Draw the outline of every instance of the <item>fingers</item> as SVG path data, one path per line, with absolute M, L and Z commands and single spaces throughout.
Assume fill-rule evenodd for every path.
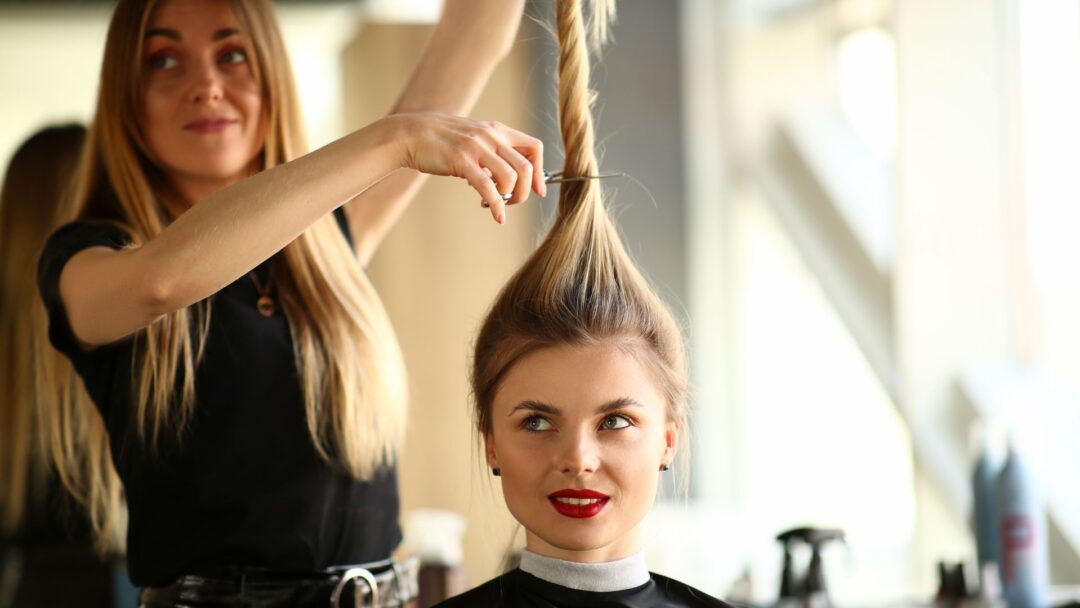
M 519 154 L 531 163 L 531 187 L 539 196 L 546 196 L 547 187 L 543 177 L 543 144 L 541 140 L 508 127 L 503 127 L 506 140 Z
M 501 223 L 505 221 L 504 212 L 505 205 L 515 200 L 517 186 L 520 182 L 519 176 L 514 166 L 501 156 L 494 152 L 490 152 L 480 159 L 481 166 L 489 173 L 498 193 L 498 197 L 491 203 L 491 211 L 496 220 Z M 500 220 L 501 215 L 504 219 Z
M 441 115 L 434 117 L 444 122 L 449 134 L 433 154 L 419 155 L 421 169 L 431 173 L 457 175 L 466 179 L 482 198 L 482 206 L 489 208 L 493 218 L 501 224 L 506 222 L 505 205 L 518 204 L 528 199 L 531 190 L 542 196 L 547 194 L 543 176 L 543 144 L 538 139 L 494 121 L 478 123 L 465 118 Z M 443 151 L 451 152 L 447 156 Z
M 482 197 L 484 206 L 489 207 L 495 221 L 501 224 L 505 223 L 504 201 L 496 185 L 496 181 L 492 179 L 490 170 L 479 165 L 475 165 L 467 171 L 465 177 L 468 182 Z
M 507 201 L 508 205 L 518 204 L 528 199 L 531 188 L 534 182 L 534 165 L 516 149 L 507 145 L 503 145 L 497 151 L 500 157 L 504 160 L 514 173 L 515 182 L 511 190 L 500 188 L 500 192 L 512 194 Z

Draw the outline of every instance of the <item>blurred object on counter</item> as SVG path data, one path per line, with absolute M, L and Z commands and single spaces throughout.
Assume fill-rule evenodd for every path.
M 1014 437 L 1009 437 L 1007 458 L 997 480 L 997 513 L 1000 529 L 1001 570 L 1004 595 L 1009 608 L 1043 608 L 1049 604 L 1046 594 L 1048 586 L 1048 553 L 1045 516 L 1036 484 Z
M 738 578 L 734 580 L 724 598 L 725 601 L 734 605 L 749 605 L 753 603 L 754 591 L 751 565 L 747 562 L 744 566 Z
M 933 604 L 936 608 L 1005 608 L 1005 603 L 1001 595 L 1000 580 L 997 574 L 997 565 L 993 562 L 984 565 L 981 578 L 982 582 L 977 593 L 970 592 L 968 587 L 963 562 L 958 562 L 950 568 L 945 562 L 938 562 L 939 588 Z
M 837 529 L 823 529 L 808 527 L 801 527 L 785 531 L 778 535 L 776 539 L 784 545 L 784 554 L 779 597 L 776 608 L 828 608 L 832 606 L 828 594 L 821 557 L 821 549 L 824 544 L 834 540 L 845 541 L 844 531 Z M 796 573 L 792 553 L 792 542 L 800 542 L 808 544 L 811 549 L 811 559 L 801 580 Z
M 433 509 L 417 509 L 410 512 L 407 519 L 403 549 L 406 554 L 414 555 L 420 559 L 421 565 L 419 576 L 419 595 L 417 608 L 428 608 L 448 598 L 462 593 L 467 589 L 463 561 L 462 537 L 465 527 L 465 518 L 455 512 Z
M 938 561 L 938 570 L 939 587 L 935 597 L 935 605 L 944 606 L 958 606 L 969 597 L 962 561 L 950 567 L 943 561 Z
M 981 608 L 1004 608 L 1006 605 L 1003 597 L 999 566 L 994 562 L 989 562 L 981 565 L 978 592 L 976 597 L 979 602 L 975 605 Z
M 997 512 L 997 479 L 1003 465 L 1005 448 L 1005 440 L 1003 430 L 997 425 L 987 420 L 979 420 L 972 426 L 972 446 L 974 454 L 974 469 L 972 477 L 973 489 L 973 514 L 972 521 L 976 545 L 980 586 L 984 584 L 982 574 L 986 565 L 993 564 L 997 573 L 1001 560 L 1000 527 Z M 1000 587 L 1000 575 L 997 582 Z

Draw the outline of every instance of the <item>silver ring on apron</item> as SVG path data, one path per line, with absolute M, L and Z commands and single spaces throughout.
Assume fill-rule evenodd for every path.
M 369 570 L 362 568 L 351 568 L 344 572 L 341 579 L 333 590 L 331 597 L 331 608 L 339 608 L 341 595 L 349 582 L 352 582 L 354 586 L 354 603 L 357 608 L 361 608 L 363 599 L 362 590 L 358 582 L 362 580 L 370 588 L 371 600 L 370 606 L 374 608 L 379 607 L 378 596 L 378 588 L 375 578 Z

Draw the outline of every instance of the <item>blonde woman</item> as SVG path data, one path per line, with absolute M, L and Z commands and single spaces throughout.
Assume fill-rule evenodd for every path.
M 400 571 L 387 560 L 400 540 L 395 455 L 403 433 L 406 379 L 391 324 L 362 268 L 419 186 L 419 173 L 464 177 L 479 194 L 497 223 L 505 220 L 506 206 L 543 192 L 540 141 L 503 125 L 462 118 L 514 38 L 524 0 L 449 0 L 427 50 L 391 115 L 306 155 L 294 87 L 273 9 L 266 0 L 119 0 L 107 36 L 98 103 L 77 181 L 75 222 L 58 230 L 45 245 L 38 280 L 50 321 L 50 340 L 72 361 L 102 418 L 130 514 L 126 540 L 130 576 L 143 590 L 143 606 L 205 605 L 322 606 L 352 594 L 384 603 L 406 599 Z M 101 483 L 115 473 L 98 469 L 87 476 Z M 78 453 L 60 465 L 74 469 Z
M 500 482 L 507 507 L 525 529 L 526 547 L 519 567 L 439 606 L 456 607 L 574 608 L 619 606 L 639 608 L 722 607 L 726 604 L 685 584 L 647 570 L 641 547 L 641 522 L 655 499 L 660 478 L 669 471 L 686 427 L 687 376 L 682 335 L 674 319 L 629 258 L 604 207 L 598 182 L 589 103 L 589 67 L 581 0 L 557 0 L 559 44 L 559 117 L 566 158 L 556 220 L 540 247 L 506 285 L 484 321 L 475 346 L 472 374 L 476 428 L 483 438 L 487 463 Z M 601 31 L 613 6 L 603 0 L 597 0 L 593 22 Z
M 70 363 L 48 345 L 45 314 L 35 288 L 33 263 L 47 238 L 65 215 L 65 188 L 72 178 L 86 131 L 80 124 L 45 127 L 26 140 L 11 157 L 0 193 L 0 354 L 0 494 L 0 606 L 109 605 L 113 565 L 93 551 L 91 518 L 101 521 L 103 515 L 83 513 L 64 491 L 65 483 L 74 495 L 85 497 L 88 488 L 70 485 L 70 477 L 58 477 L 49 465 L 49 454 L 80 442 L 84 463 L 108 464 L 107 443 L 86 444 L 81 437 L 45 434 L 45 422 L 60 414 L 58 408 L 68 406 L 74 432 L 90 425 L 101 440 L 100 418 L 90 408 Z M 100 489 L 108 494 L 102 501 L 108 509 L 120 508 L 119 485 Z M 64 570 L 66 585 L 55 585 L 57 568 Z

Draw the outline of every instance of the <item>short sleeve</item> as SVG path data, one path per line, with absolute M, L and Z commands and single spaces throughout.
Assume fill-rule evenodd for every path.
M 46 242 L 38 266 L 38 286 L 48 317 L 50 343 L 75 362 L 83 352 L 71 328 L 60 294 L 60 275 L 67 262 L 78 252 L 91 247 L 104 246 L 120 250 L 131 242 L 129 235 L 118 226 L 103 223 L 77 222 L 65 225 L 52 234 Z
M 345 210 L 343 206 L 337 208 L 332 212 L 337 223 L 350 247 L 355 251 L 355 246 Z

